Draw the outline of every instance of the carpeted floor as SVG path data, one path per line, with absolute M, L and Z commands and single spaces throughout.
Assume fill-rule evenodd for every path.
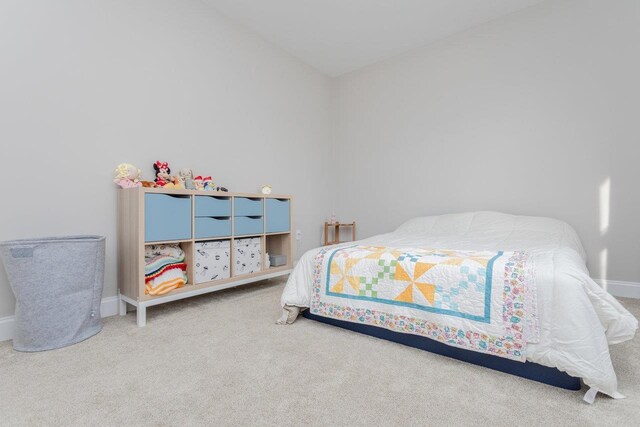
M 611 349 L 625 401 L 599 397 L 592 407 L 582 402 L 583 392 L 566 391 L 301 318 L 292 326 L 278 326 L 273 323 L 280 313 L 278 302 L 284 281 L 271 281 L 185 300 L 149 309 L 146 328 L 135 326 L 135 313 L 107 318 L 102 333 L 78 345 L 54 351 L 31 354 L 13 352 L 10 342 L 0 343 L 0 425 L 20 425 L 304 425 L 594 425 L 640 425 L 640 337 Z M 635 315 L 640 318 L 640 300 L 622 300 Z

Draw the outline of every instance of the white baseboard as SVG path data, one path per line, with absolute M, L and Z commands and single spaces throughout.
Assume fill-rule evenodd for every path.
M 0 341 L 10 340 L 13 336 L 13 330 L 14 318 L 15 317 L 11 316 L 0 318 Z
M 615 297 L 632 298 L 640 299 L 640 282 L 633 282 L 612 280 L 598 279 L 593 279 L 596 283 L 602 287 Z
M 102 299 L 101 304 L 101 317 L 103 318 L 113 316 L 118 314 L 118 296 L 113 296 L 111 297 L 107 297 Z
M 107 297 L 102 299 L 101 304 L 101 318 L 112 316 L 118 314 L 118 296 L 113 296 L 111 297 Z M 13 338 L 14 316 L 8 316 L 6 317 L 0 318 L 0 341 L 4 341 L 9 340 Z

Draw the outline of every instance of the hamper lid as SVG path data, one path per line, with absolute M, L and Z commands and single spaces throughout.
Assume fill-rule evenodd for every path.
M 19 239 L 0 242 L 0 246 L 6 246 L 27 245 L 51 243 L 93 243 L 103 241 L 107 238 L 106 237 L 97 235 L 74 235 L 70 236 L 59 236 L 49 237 L 33 238 Z

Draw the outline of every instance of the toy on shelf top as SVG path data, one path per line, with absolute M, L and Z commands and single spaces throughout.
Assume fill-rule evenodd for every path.
M 153 165 L 155 172 L 155 177 L 154 181 L 141 180 L 141 171 L 133 165 L 124 163 L 119 165 L 116 169 L 116 178 L 114 182 L 123 188 L 145 187 L 150 188 L 183 189 L 206 191 L 214 191 L 227 192 L 228 190 L 224 187 L 215 187 L 212 177 L 199 175 L 195 177 L 191 169 L 186 168 L 181 170 L 178 175 L 171 175 L 171 171 L 168 162 L 156 161 Z
M 164 162 L 156 161 L 153 165 L 155 172 L 156 177 L 155 182 L 157 185 L 162 187 L 169 183 L 171 178 L 170 173 L 170 169 L 168 165 L 168 162 Z
M 153 166 L 156 172 L 155 185 L 157 187 L 161 187 L 169 189 L 186 189 L 185 180 L 182 175 L 183 170 L 179 175 L 171 175 L 171 171 L 169 167 L 168 162 L 164 162 L 156 161 Z
M 193 179 L 194 185 L 194 189 L 196 190 L 200 190 L 200 191 L 204 190 L 204 184 L 203 177 L 199 175 Z
M 122 163 L 115 169 L 116 176 L 114 182 L 122 188 L 131 188 L 138 187 L 142 186 L 141 179 L 141 171 L 135 166 L 130 164 Z
M 184 168 L 186 169 L 182 169 L 179 173 L 180 178 L 184 184 L 184 188 L 192 190 L 195 189 L 194 181 L 194 177 L 191 169 Z
M 163 186 L 163 188 L 170 189 L 185 189 L 185 187 L 180 177 L 173 175 L 175 176 L 170 176 L 170 181 Z
M 216 191 L 213 181 L 211 176 L 201 176 L 199 175 L 193 178 L 193 183 L 194 187 L 193 189 L 201 191 Z
M 203 178 L 203 182 L 204 190 L 207 191 L 215 191 L 214 183 L 211 176 L 207 176 Z

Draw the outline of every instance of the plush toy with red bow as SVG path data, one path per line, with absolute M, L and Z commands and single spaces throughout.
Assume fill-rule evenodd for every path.
M 155 181 L 158 186 L 162 187 L 171 181 L 170 169 L 168 163 L 169 162 L 164 162 L 156 161 L 153 166 L 155 170 L 156 176 Z
M 193 179 L 194 190 L 204 190 L 204 180 L 202 176 L 199 175 L 194 178 Z
M 205 191 L 215 191 L 214 183 L 211 176 L 205 176 L 207 177 L 203 177 L 203 186 Z

